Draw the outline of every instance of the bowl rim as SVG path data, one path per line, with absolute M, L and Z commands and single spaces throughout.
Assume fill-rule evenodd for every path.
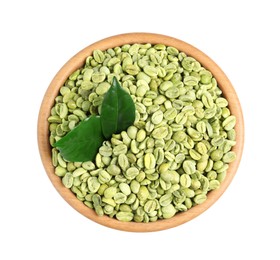
M 138 232 L 147 232 L 163 230 L 178 226 L 191 220 L 203 213 L 218 200 L 228 187 L 234 177 L 239 166 L 243 151 L 244 141 L 244 122 L 242 110 L 238 97 L 230 81 L 226 75 L 214 61 L 204 53 L 190 44 L 176 38 L 161 34 L 151 33 L 134 32 L 130 33 L 120 34 L 105 38 L 87 46 L 76 54 L 65 63 L 53 78 L 46 91 L 41 104 L 38 116 L 37 127 L 37 139 L 39 151 L 42 163 L 49 178 L 55 188 L 67 203 L 80 213 L 89 219 L 104 226 L 123 231 Z M 223 96 L 228 100 L 231 113 L 235 115 L 237 120 L 235 128 L 236 132 L 236 144 L 233 149 L 236 153 L 237 157 L 235 161 L 230 164 L 227 174 L 219 189 L 212 191 L 207 194 L 207 199 L 204 203 L 195 206 L 185 212 L 178 213 L 173 217 L 169 219 L 158 220 L 155 222 L 144 223 L 128 222 L 122 222 L 104 215 L 101 217 L 96 215 L 94 211 L 86 206 L 74 196 L 71 190 L 64 187 L 60 178 L 54 174 L 54 169 L 51 158 L 51 147 L 49 143 L 49 124 L 47 119 L 50 114 L 50 110 L 59 91 L 59 89 L 64 83 L 70 74 L 84 65 L 86 57 L 90 56 L 94 49 L 104 50 L 127 44 L 133 44 L 140 43 L 163 44 L 174 47 L 199 61 L 201 65 L 210 71 L 216 79 L 219 86 L 223 92 Z

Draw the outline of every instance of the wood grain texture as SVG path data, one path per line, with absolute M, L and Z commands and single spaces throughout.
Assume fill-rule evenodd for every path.
M 60 69 L 51 82 L 44 96 L 38 116 L 37 135 L 39 150 L 42 162 L 49 178 L 60 195 L 76 210 L 88 218 L 102 225 L 115 229 L 133 232 L 146 232 L 157 231 L 172 228 L 191 220 L 201 214 L 217 201 L 227 188 L 235 175 L 239 165 L 242 156 L 244 140 L 244 125 L 242 111 L 238 97 L 231 83 L 225 74 L 214 61 L 202 52 L 193 46 L 178 39 L 163 35 L 147 33 L 130 33 L 113 36 L 99 41 L 89 46 L 82 50 L 74 56 Z M 237 144 L 233 149 L 237 155 L 237 159 L 230 166 L 227 172 L 227 176 L 219 189 L 208 193 L 208 199 L 202 204 L 196 206 L 185 212 L 176 214 L 173 218 L 165 220 L 161 220 L 151 223 L 137 223 L 133 222 L 125 223 L 105 216 L 101 217 L 97 216 L 93 210 L 87 207 L 80 201 L 75 196 L 70 190 L 64 187 L 59 177 L 54 174 L 54 168 L 51 161 L 51 148 L 49 142 L 49 125 L 47 118 L 49 117 L 51 108 L 54 104 L 54 100 L 58 93 L 60 88 L 64 83 L 70 74 L 84 65 L 85 58 L 90 55 L 94 49 L 99 49 L 104 50 L 125 44 L 132 44 L 135 43 L 149 43 L 154 44 L 161 43 L 169 46 L 173 46 L 193 57 L 198 61 L 213 74 L 229 103 L 229 107 L 233 115 L 237 117 L 236 130 L 236 138 Z

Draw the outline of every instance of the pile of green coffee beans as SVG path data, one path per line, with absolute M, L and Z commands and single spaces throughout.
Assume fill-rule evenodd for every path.
M 56 98 L 49 118 L 50 128 L 50 144 L 52 145 L 91 114 L 99 114 L 104 95 L 110 87 L 113 76 L 116 76 L 123 88 L 131 95 L 136 107 L 136 119 L 134 125 L 103 143 L 94 161 L 82 162 L 66 162 L 56 148 L 52 148 L 52 159 L 56 174 L 62 178 L 62 183 L 74 193 L 78 199 L 101 216 L 105 214 L 121 221 L 150 222 L 173 217 L 178 212 L 186 211 L 196 205 L 205 202 L 208 192 L 218 188 L 225 177 L 230 163 L 237 157 L 231 149 L 235 144 L 235 128 L 236 118 L 230 113 L 227 100 L 223 97 L 215 79 L 209 71 L 202 67 L 199 62 L 174 48 L 159 44 L 153 45 L 149 44 L 141 44 L 125 45 L 104 51 L 94 50 L 92 56 L 87 57 L 84 67 L 74 72 L 60 89 L 60 93 Z

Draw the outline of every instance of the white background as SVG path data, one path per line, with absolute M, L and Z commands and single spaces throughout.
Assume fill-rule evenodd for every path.
M 1 161 L 0 198 L 0 259 L 177 259 L 266 259 L 280 259 L 279 245 L 280 219 L 279 209 L 280 169 L 280 141 L 279 116 L 280 90 L 279 11 L 276 0 L 256 1 L 162 1 L 143 0 L 139 1 L 30 1 L 15 1 L 11 0 L 0 3 L 0 90 L 0 141 Z M 235 178 L 220 200 L 204 213 L 195 219 L 178 227 L 169 230 L 151 233 L 130 233 L 111 229 L 92 222 L 75 211 L 58 194 L 47 177 L 39 157 L 36 132 L 38 111 L 44 94 L 54 75 L 67 60 L 80 50 L 94 42 L 109 36 L 129 32 L 151 32 L 164 34 L 178 38 L 195 46 L 211 57 L 225 72 L 235 87 L 243 107 L 246 135 L 243 158 Z

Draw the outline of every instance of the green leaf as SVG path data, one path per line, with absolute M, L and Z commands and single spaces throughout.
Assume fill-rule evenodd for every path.
M 90 161 L 94 159 L 104 139 L 101 126 L 101 121 L 99 116 L 91 116 L 83 121 L 76 127 L 68 133 L 62 138 L 54 144 L 54 147 L 57 147 L 64 159 L 74 162 L 79 162 Z
M 130 94 L 125 91 L 120 85 L 115 76 L 114 77 L 110 88 L 104 97 L 101 109 L 101 122 L 103 134 L 107 139 L 111 137 L 112 134 L 119 133 L 124 130 L 126 130 L 129 126 L 133 124 L 135 120 L 135 106 Z
M 135 122 L 135 106 L 131 97 L 120 85 L 116 78 L 114 76 L 111 88 L 109 89 L 104 98 L 101 109 L 101 116 L 91 116 L 83 121 L 66 135 L 54 144 L 54 145 L 60 152 L 64 159 L 68 161 L 77 162 L 91 161 L 94 160 L 97 153 L 105 138 L 111 138 L 112 134 L 119 133 L 127 128 Z

